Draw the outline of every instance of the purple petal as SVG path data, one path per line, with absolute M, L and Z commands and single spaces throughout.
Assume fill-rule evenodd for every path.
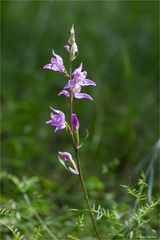
M 78 130 L 80 126 L 79 123 L 79 121 L 76 115 L 77 114 L 72 114 L 72 126 L 73 130 Z
M 53 121 L 51 120 L 45 122 L 47 123 L 45 124 L 52 125 Z
M 52 64 L 47 64 L 42 68 L 45 69 L 51 69 L 52 71 Z
M 65 89 L 69 88 L 73 88 L 75 84 L 75 80 L 69 80 L 67 84 L 64 88 Z
M 65 114 L 59 110 L 58 110 L 51 108 L 53 112 L 52 111 L 50 115 L 51 119 L 52 120 L 47 121 L 46 124 L 53 126 L 57 127 L 56 128 L 55 131 L 61 130 L 65 128 L 66 127 L 65 120 Z M 54 112 L 57 114 L 52 113 Z
M 59 118 L 55 116 L 56 117 L 51 120 L 47 122 L 49 123 L 46 124 L 53 126 L 58 126 L 62 124 L 60 123 L 64 120 L 62 118 L 62 120 Z
M 75 72 L 81 72 L 83 66 L 82 62 L 79 67 L 76 69 L 75 70 L 73 73 L 73 75 L 77 73 Z
M 50 115 L 51 119 L 54 119 L 55 116 L 56 115 L 51 112 Z
M 57 64 L 57 58 L 53 57 L 51 59 L 51 63 L 53 64 Z
M 69 45 L 65 45 L 64 47 L 69 53 L 70 51 L 70 46 Z
M 75 98 L 80 99 L 84 99 L 82 98 L 88 99 L 93 101 L 93 99 L 90 95 L 83 93 L 79 93 L 75 92 L 74 94 Z
M 53 111 L 61 115 L 65 115 L 64 114 L 62 111 L 54 109 L 55 108 L 50 107 Z M 51 112 L 51 114 L 52 114 L 52 113 Z M 54 115 L 54 114 L 53 113 L 53 115 Z
M 48 69 L 56 71 L 61 71 L 60 67 L 55 64 L 51 63 L 49 64 L 48 64 L 43 67 L 44 69 Z
M 71 46 L 71 52 L 74 53 L 78 52 L 78 48 L 76 43 L 72 43 L 74 44 Z
M 44 69 L 48 69 L 61 72 L 65 72 L 65 66 L 64 66 L 62 57 L 61 57 L 54 52 L 54 50 L 52 50 L 52 52 L 54 56 L 54 57 L 51 58 L 51 63 L 48 64 L 44 66 Z
M 69 95 L 70 95 L 68 91 L 64 90 L 60 91 L 58 95 L 63 95 L 67 97 L 69 97 Z
M 83 80 L 86 78 L 87 74 L 87 72 L 85 71 L 82 72 L 76 71 L 73 73 L 74 80 L 78 81 Z
M 87 86 L 91 85 L 96 86 L 96 83 L 93 81 L 88 79 L 85 79 L 81 80 L 77 83 L 82 86 Z
M 65 159 L 63 160 L 68 161 L 72 160 L 72 155 L 70 153 L 66 152 L 61 152 L 59 151 L 58 153 L 59 157 Z
M 85 71 L 81 72 L 80 78 L 81 77 L 82 78 L 86 78 L 87 74 L 87 73 L 88 72 Z
M 63 60 L 61 56 L 57 55 L 54 50 L 53 48 L 52 53 L 61 65 L 62 63 L 63 65 Z
M 62 57 L 61 57 L 55 53 L 54 49 L 52 49 L 52 52 L 53 56 L 56 56 L 54 57 L 61 61 L 61 59 L 63 63 L 63 61 Z
M 63 125 L 57 126 L 55 130 L 55 132 L 60 131 L 58 130 L 62 130 L 67 126 L 65 124 Z

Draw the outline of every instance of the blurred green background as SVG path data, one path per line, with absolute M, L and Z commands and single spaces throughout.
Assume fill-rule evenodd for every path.
M 56 53 L 62 56 L 68 68 L 68 55 L 63 47 L 68 41 L 70 27 L 74 23 L 76 34 L 76 39 L 80 53 L 74 63 L 74 68 L 78 67 L 81 61 L 84 65 L 84 70 L 88 71 L 88 78 L 93 80 L 97 83 L 97 87 L 86 87 L 83 91 L 93 95 L 94 103 L 86 100 L 75 101 L 74 110 L 80 119 L 82 139 L 85 134 L 84 129 L 88 129 L 90 133 L 88 140 L 80 152 L 82 165 L 89 184 L 95 186 L 101 190 L 109 187 L 112 189 L 121 183 L 126 183 L 135 178 L 141 162 L 145 172 L 152 157 L 152 148 L 158 139 L 158 43 L 158 1 L 2 1 L 2 129 L 2 169 L 19 176 L 48 176 L 59 184 L 71 184 L 67 187 L 72 189 L 74 176 L 70 176 L 59 164 L 57 157 L 57 151 L 72 151 L 71 143 L 64 132 L 54 133 L 54 129 L 45 125 L 45 121 L 49 119 L 50 106 L 63 110 L 67 115 L 66 98 L 56 96 L 66 83 L 66 79 L 59 73 L 43 70 L 43 66 L 49 62 L 51 57 L 51 50 L 55 49 Z

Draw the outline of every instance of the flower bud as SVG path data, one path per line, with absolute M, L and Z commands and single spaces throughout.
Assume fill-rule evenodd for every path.
M 77 118 L 76 114 L 72 114 L 72 128 L 75 141 L 77 147 L 79 144 L 79 127 L 80 127 L 78 118 Z
M 75 40 L 75 36 L 74 25 L 72 25 L 70 32 L 70 37 L 68 43 L 69 41 L 69 45 L 70 51 L 71 61 L 72 61 L 76 58 L 75 54 L 76 54 L 77 51 L 78 53 L 78 48 Z
M 71 50 L 70 51 L 74 58 L 76 52 L 78 52 L 78 48 L 76 43 L 74 42 L 71 47 Z
M 59 150 L 58 155 L 61 159 L 62 159 L 66 161 L 71 161 L 72 159 L 72 155 L 70 153 L 66 152 L 60 152 Z
M 74 26 L 73 24 L 70 30 L 70 34 L 69 43 L 71 45 L 73 45 L 73 44 L 75 41 L 75 35 Z
M 73 131 L 75 131 L 79 130 L 79 121 L 76 115 L 77 114 L 72 114 L 72 125 Z
M 79 172 L 76 165 L 75 161 L 73 159 L 71 154 L 67 152 L 58 152 L 58 158 L 60 162 L 65 168 L 66 169 L 70 172 L 77 175 L 79 174 Z

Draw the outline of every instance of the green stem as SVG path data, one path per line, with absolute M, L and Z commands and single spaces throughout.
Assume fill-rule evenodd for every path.
M 79 174 L 78 176 L 79 176 L 80 181 L 81 185 L 84 195 L 88 208 L 89 212 L 92 222 L 94 228 L 96 233 L 97 239 L 101 240 L 99 239 L 101 239 L 100 236 L 99 231 L 98 231 L 96 223 L 94 217 L 90 203 L 87 190 L 85 185 L 82 172 L 80 162 L 78 149 L 75 148 L 76 159 L 77 161 L 77 166 Z
M 73 132 L 72 121 L 73 104 L 73 96 L 72 89 L 70 89 L 70 117 L 71 131 L 72 139 L 76 157 L 77 165 L 79 173 L 79 178 L 84 195 L 85 200 L 87 204 L 89 212 L 94 229 L 98 240 L 101 240 L 100 235 L 97 228 L 93 213 L 91 207 L 89 199 L 88 194 L 84 181 L 81 168 L 80 161 L 79 157 L 78 146 L 76 146 L 76 145 Z M 70 58 L 70 77 L 69 75 L 70 81 L 72 78 L 72 64 L 71 55 Z

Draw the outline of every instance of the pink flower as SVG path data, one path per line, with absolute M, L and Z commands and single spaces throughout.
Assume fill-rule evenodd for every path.
M 48 64 L 43 67 L 45 69 L 49 69 L 54 71 L 65 72 L 65 68 L 64 66 L 62 57 L 58 56 L 60 55 L 55 54 L 54 50 L 52 50 L 52 53 L 54 57 L 51 58 L 51 63 Z
M 81 86 L 87 86 L 91 85 L 96 86 L 96 83 L 91 80 L 87 79 L 86 80 L 87 74 L 87 72 L 85 71 L 82 72 L 82 70 L 83 64 L 81 63 L 79 67 L 76 69 L 75 70 L 72 75 L 73 75 L 73 80 L 70 80 L 74 82 L 75 82 Z M 68 88 L 67 86 L 64 88 Z
M 55 126 L 56 127 L 55 132 L 59 130 L 61 130 L 65 128 L 66 127 L 65 122 L 65 117 L 64 113 L 58 110 L 52 109 L 56 114 L 55 115 L 52 111 L 50 115 L 51 119 L 52 120 L 50 120 L 45 123 L 51 126 Z
M 67 85 L 64 88 L 64 89 L 65 90 L 60 91 L 59 95 L 63 95 L 67 97 L 71 96 L 70 95 L 70 92 L 66 90 L 65 89 L 69 89 L 68 88 L 72 91 L 74 97 L 78 99 L 83 99 L 83 98 L 91 100 L 93 100 L 93 98 L 89 95 L 85 93 L 81 93 L 81 90 L 82 86 L 87 86 L 91 85 L 96 86 L 96 83 L 91 80 L 87 79 L 86 80 L 87 72 L 85 71 L 82 72 L 82 66 L 83 68 L 82 62 L 79 67 L 72 73 L 73 79 L 68 81 Z

